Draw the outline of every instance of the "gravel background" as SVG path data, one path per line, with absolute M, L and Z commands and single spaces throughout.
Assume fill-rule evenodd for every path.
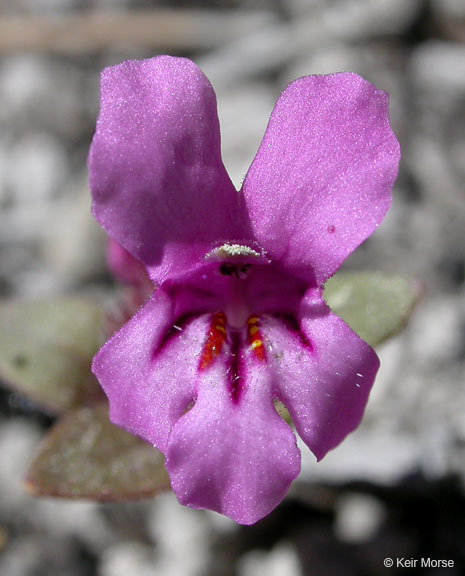
M 405 332 L 378 350 L 383 364 L 362 427 L 317 466 L 305 448 L 303 472 L 287 499 L 273 514 L 252 528 L 241 528 L 219 515 L 180 508 L 172 494 L 137 504 L 111 505 L 31 499 L 22 492 L 21 479 L 43 429 L 51 423 L 14 394 L 0 393 L 0 575 L 5 576 L 156 576 L 231 576 L 366 575 L 390 573 L 382 564 L 385 557 L 453 559 L 455 566 L 446 570 L 416 569 L 417 574 L 462 574 L 465 567 L 465 238 L 465 3 L 461 0 L 280 0 L 177 1 L 188 23 L 187 29 L 177 16 L 165 11 L 166 22 L 152 32 L 142 35 L 140 21 L 130 24 L 136 9 L 172 9 L 170 2 L 108 0 L 0 0 L 0 296 L 5 297 L 51 295 L 109 281 L 104 263 L 102 234 L 89 216 L 90 199 L 86 186 L 86 156 L 98 110 L 98 72 L 105 66 L 127 59 L 168 52 L 192 57 L 202 67 L 217 91 L 223 138 L 224 161 L 235 183 L 239 185 L 263 135 L 272 106 L 285 84 L 301 75 L 349 70 L 358 72 L 391 94 L 392 123 L 402 145 L 403 158 L 391 212 L 377 233 L 347 261 L 345 268 L 373 268 L 413 275 L 423 284 L 425 296 Z M 93 29 L 90 20 L 110 8 L 128 23 L 119 31 L 100 25 Z M 74 32 L 60 35 L 31 33 L 57 17 L 72 23 Z

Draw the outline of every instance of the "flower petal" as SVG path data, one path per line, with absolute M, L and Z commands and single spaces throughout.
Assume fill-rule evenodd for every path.
M 166 277 L 189 268 L 217 244 L 246 235 L 240 224 L 246 221 L 241 215 L 240 197 L 234 188 L 222 164 L 220 152 L 220 136 L 215 94 L 209 82 L 193 62 L 186 59 L 164 56 L 142 61 L 128 61 L 103 71 L 101 79 L 101 109 L 89 157 L 90 185 L 93 196 L 93 213 L 100 224 L 112 237 L 146 265 L 153 281 L 160 283 Z
M 262 330 L 267 342 L 271 348 L 270 359 L 274 359 L 274 384 L 277 396 L 287 407 L 298 433 L 319 460 L 330 450 L 337 446 L 345 437 L 359 425 L 379 366 L 379 361 L 373 349 L 364 342 L 317 297 L 307 296 L 302 312 L 300 331 L 292 330 L 277 319 L 268 319 Z
M 144 283 L 147 279 L 147 273 L 144 267 L 140 261 L 132 256 L 129 252 L 113 239 L 108 238 L 107 247 L 107 264 L 110 271 L 117 280 L 123 283 L 133 285 L 138 285 Z
M 391 190 L 396 178 L 400 153 L 399 145 L 389 125 L 387 94 L 352 72 L 322 76 L 308 76 L 291 83 L 282 94 L 274 109 L 264 138 L 243 185 L 243 189 L 254 233 L 270 259 L 284 263 L 290 270 L 320 285 L 335 272 L 342 262 L 382 221 L 391 203 Z
M 227 373 L 223 362 L 218 362 L 201 377 L 196 405 L 174 426 L 170 436 L 166 464 L 174 491 L 181 503 L 196 508 L 208 508 L 226 515 L 242 524 L 253 524 L 273 510 L 284 498 L 292 481 L 300 472 L 300 453 L 296 445 L 295 437 L 289 426 L 278 416 L 274 408 L 266 372 L 259 367 L 254 368 L 252 359 L 244 369 L 245 387 L 238 402 L 232 399 L 227 381 Z
M 208 330 L 208 320 L 204 317 L 194 319 L 183 328 L 178 326 L 173 330 L 174 317 L 172 300 L 161 290 L 157 290 L 146 306 L 110 339 L 94 358 L 93 371 L 108 396 L 110 403 L 110 417 L 112 422 L 150 442 L 163 452 L 166 451 L 169 432 L 172 426 L 184 413 L 189 403 L 194 400 L 198 359 L 205 335 Z

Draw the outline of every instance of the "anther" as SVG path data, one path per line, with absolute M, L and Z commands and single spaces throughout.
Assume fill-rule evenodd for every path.
M 247 329 L 248 341 L 250 348 L 254 354 L 256 358 L 262 362 L 266 360 L 266 353 L 265 348 L 263 344 L 263 339 L 260 330 L 259 317 L 253 316 L 248 319 L 247 324 Z

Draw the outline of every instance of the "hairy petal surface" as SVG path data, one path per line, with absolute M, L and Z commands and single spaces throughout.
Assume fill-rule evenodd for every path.
M 322 76 L 308 76 L 291 83 L 282 94 L 275 107 L 262 143 L 243 184 L 243 189 L 254 234 L 272 261 L 284 263 L 287 269 L 320 285 L 335 272 L 342 262 L 382 221 L 391 203 L 391 190 L 397 175 L 400 152 L 398 143 L 389 125 L 387 94 L 352 72 Z
M 287 407 L 298 433 L 319 460 L 323 458 L 327 452 L 335 447 L 359 425 L 379 366 L 379 360 L 373 349 L 359 338 L 345 323 L 330 311 L 316 292 L 307 296 L 302 306 L 299 331 L 291 329 L 277 319 L 269 319 L 262 330 L 272 351 L 269 355 L 272 365 L 272 377 L 277 396 Z
M 104 70 L 101 77 L 101 109 L 89 157 L 90 185 L 93 197 L 93 213 L 100 224 L 114 239 L 145 264 L 152 279 L 159 284 L 165 277 L 188 269 L 215 245 L 246 236 L 246 221 L 240 199 L 223 166 L 220 154 L 220 136 L 215 94 L 208 80 L 193 62 L 186 59 L 161 56 L 150 60 L 129 61 Z
M 252 524 L 271 512 L 284 498 L 291 483 L 300 471 L 300 453 L 296 445 L 295 437 L 289 426 L 278 416 L 274 408 L 267 373 L 262 367 L 253 367 L 253 359 L 249 359 L 243 374 L 244 390 L 238 402 L 234 402 L 230 393 L 227 370 L 219 361 L 209 370 L 203 373 L 199 383 L 198 399 L 195 405 L 174 427 L 170 436 L 166 464 L 175 493 L 181 503 L 196 508 L 208 508 L 226 515 L 242 524 Z
M 161 290 L 157 290 L 145 307 L 114 335 L 95 356 L 92 368 L 110 401 L 110 418 L 112 422 L 150 442 L 162 451 L 166 452 L 169 433 L 172 426 L 185 412 L 188 405 L 195 397 L 198 359 L 208 327 L 208 321 L 204 316 L 193 320 L 180 330 L 173 329 L 174 318 L 172 300 Z

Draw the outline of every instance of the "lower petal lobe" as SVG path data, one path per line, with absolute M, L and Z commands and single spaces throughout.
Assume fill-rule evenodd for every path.
M 305 298 L 301 307 L 300 330 L 295 331 L 279 319 L 268 319 L 262 328 L 270 348 L 270 369 L 277 398 L 285 404 L 291 416 L 297 432 L 319 460 L 330 450 L 335 447 L 352 431 L 359 425 L 379 366 L 379 361 L 374 351 L 353 332 L 341 319 L 332 313 L 322 300 L 311 295 Z
M 171 299 L 161 290 L 157 290 L 145 307 L 114 335 L 97 354 L 93 363 L 93 370 L 110 400 L 110 418 L 116 424 L 150 442 L 166 453 L 170 429 L 184 413 L 195 397 L 199 355 L 208 327 L 208 318 L 203 316 L 190 319 L 185 326 L 176 324 Z
M 292 481 L 300 472 L 300 456 L 292 430 L 277 414 L 274 408 L 268 373 L 256 361 L 251 348 L 243 351 L 242 377 L 245 381 L 239 403 L 234 401 L 231 390 L 228 385 L 227 364 L 220 359 L 200 375 L 196 405 L 176 423 L 170 436 L 166 465 L 171 477 L 172 486 L 180 502 L 194 508 L 208 508 L 227 515 L 242 524 L 253 524 L 273 510 L 285 496 Z

